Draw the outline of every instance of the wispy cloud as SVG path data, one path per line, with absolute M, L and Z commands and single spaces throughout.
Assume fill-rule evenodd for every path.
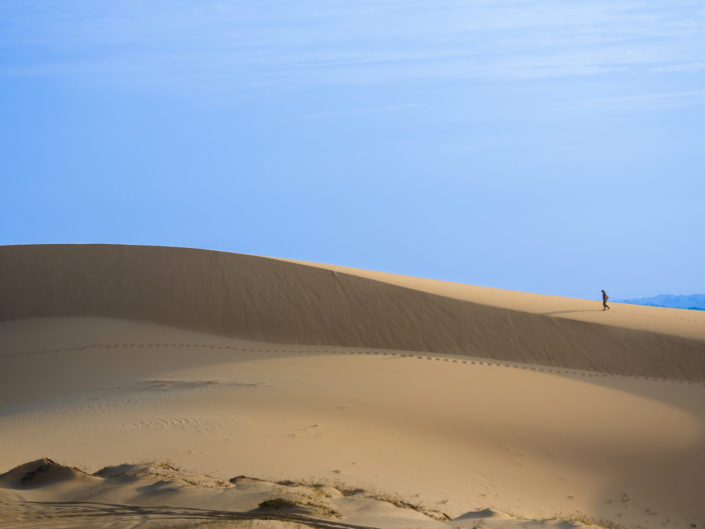
M 367 114 L 392 112 L 427 106 L 426 104 L 418 103 L 412 103 L 414 104 L 393 105 L 362 108 L 334 111 L 312 113 L 305 116 L 307 118 L 314 119 L 332 117 L 346 116 L 360 114 Z
M 628 105 L 633 106 L 661 104 L 682 106 L 705 105 L 705 90 L 690 91 L 663 93 L 656 93 L 629 95 L 616 97 L 602 98 L 595 99 L 595 103 L 615 105 Z
M 317 0 L 291 3 L 280 0 L 249 1 L 207 0 L 197 2 L 156 0 L 152 2 L 74 0 L 57 4 L 49 0 L 29 0 L 5 3 L 1 6 L 0 75 L 73 75 L 109 82 L 188 87 L 221 86 L 237 89 L 267 86 L 283 88 L 321 84 L 370 84 L 391 82 L 530 79 L 585 76 L 618 71 L 694 72 L 702 68 L 705 44 L 700 32 L 705 23 L 705 9 L 688 0 L 675 0 L 661 6 L 642 0 L 591 1 L 525 0 L 470 1 L 442 0 L 431 2 L 403 0 L 336 2 Z
M 653 72 L 695 72 L 705 70 L 705 62 L 697 61 L 693 62 L 685 63 L 680 63 L 662 66 L 657 66 L 653 68 Z

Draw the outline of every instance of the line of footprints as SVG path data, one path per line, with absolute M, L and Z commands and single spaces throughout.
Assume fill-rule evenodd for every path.
M 61 348 L 8 353 L 0 354 L 0 358 L 7 358 L 31 355 L 58 354 L 63 353 L 97 349 L 154 348 L 188 348 L 220 350 L 228 350 L 244 352 L 275 353 L 322 354 L 375 355 L 391 357 L 406 358 L 471 365 L 511 368 L 549 373 L 588 377 L 606 377 L 610 376 L 694 385 L 699 384 L 705 385 L 705 382 L 700 383 L 689 381 L 640 376 L 620 375 L 612 375 L 605 373 L 575 370 L 552 367 L 543 367 L 523 365 L 487 360 L 465 360 L 457 358 L 440 357 L 408 353 L 397 353 L 389 351 L 349 350 L 305 349 L 279 349 L 210 344 L 178 343 L 105 343 L 103 344 L 90 344 Z

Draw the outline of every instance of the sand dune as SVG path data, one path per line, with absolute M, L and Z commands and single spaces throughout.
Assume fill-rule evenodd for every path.
M 631 306 L 603 314 L 597 302 L 516 293 L 330 267 L 325 268 L 260 257 L 176 248 L 96 245 L 0 246 L 0 262 L 5 273 L 0 284 L 0 320 L 47 316 L 99 316 L 147 321 L 245 339 L 297 344 L 316 344 L 395 349 L 479 356 L 494 359 L 632 375 L 705 381 L 705 313 L 661 309 L 662 320 L 675 320 L 675 334 L 666 332 L 670 325 L 652 316 L 658 309 Z
M 640 307 L 593 313 L 595 302 L 509 292 L 357 270 L 195 250 L 100 246 L 0 247 L 3 274 L 0 293 L 0 473 L 0 527 L 158 527 L 205 523 L 205 527 L 452 528 L 518 529 L 530 525 L 562 529 L 595 522 L 611 527 L 705 529 L 702 470 L 705 466 L 705 387 L 701 314 Z

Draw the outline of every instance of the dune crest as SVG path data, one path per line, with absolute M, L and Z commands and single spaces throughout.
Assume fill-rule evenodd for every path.
M 28 489 L 48 486 L 65 481 L 81 481 L 90 480 L 90 476 L 77 468 L 70 467 L 59 464 L 48 458 L 42 458 L 18 466 L 0 475 L 0 485 L 7 488 Z

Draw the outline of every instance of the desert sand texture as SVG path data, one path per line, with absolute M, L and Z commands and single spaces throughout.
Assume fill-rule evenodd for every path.
M 594 312 L 600 302 L 542 296 L 250 256 L 174 248 L 66 245 L 0 247 L 0 473 L 0 527 L 181 527 L 462 528 L 575 527 L 579 526 L 705 528 L 703 472 L 705 465 L 705 313 L 615 305 L 610 313 Z

